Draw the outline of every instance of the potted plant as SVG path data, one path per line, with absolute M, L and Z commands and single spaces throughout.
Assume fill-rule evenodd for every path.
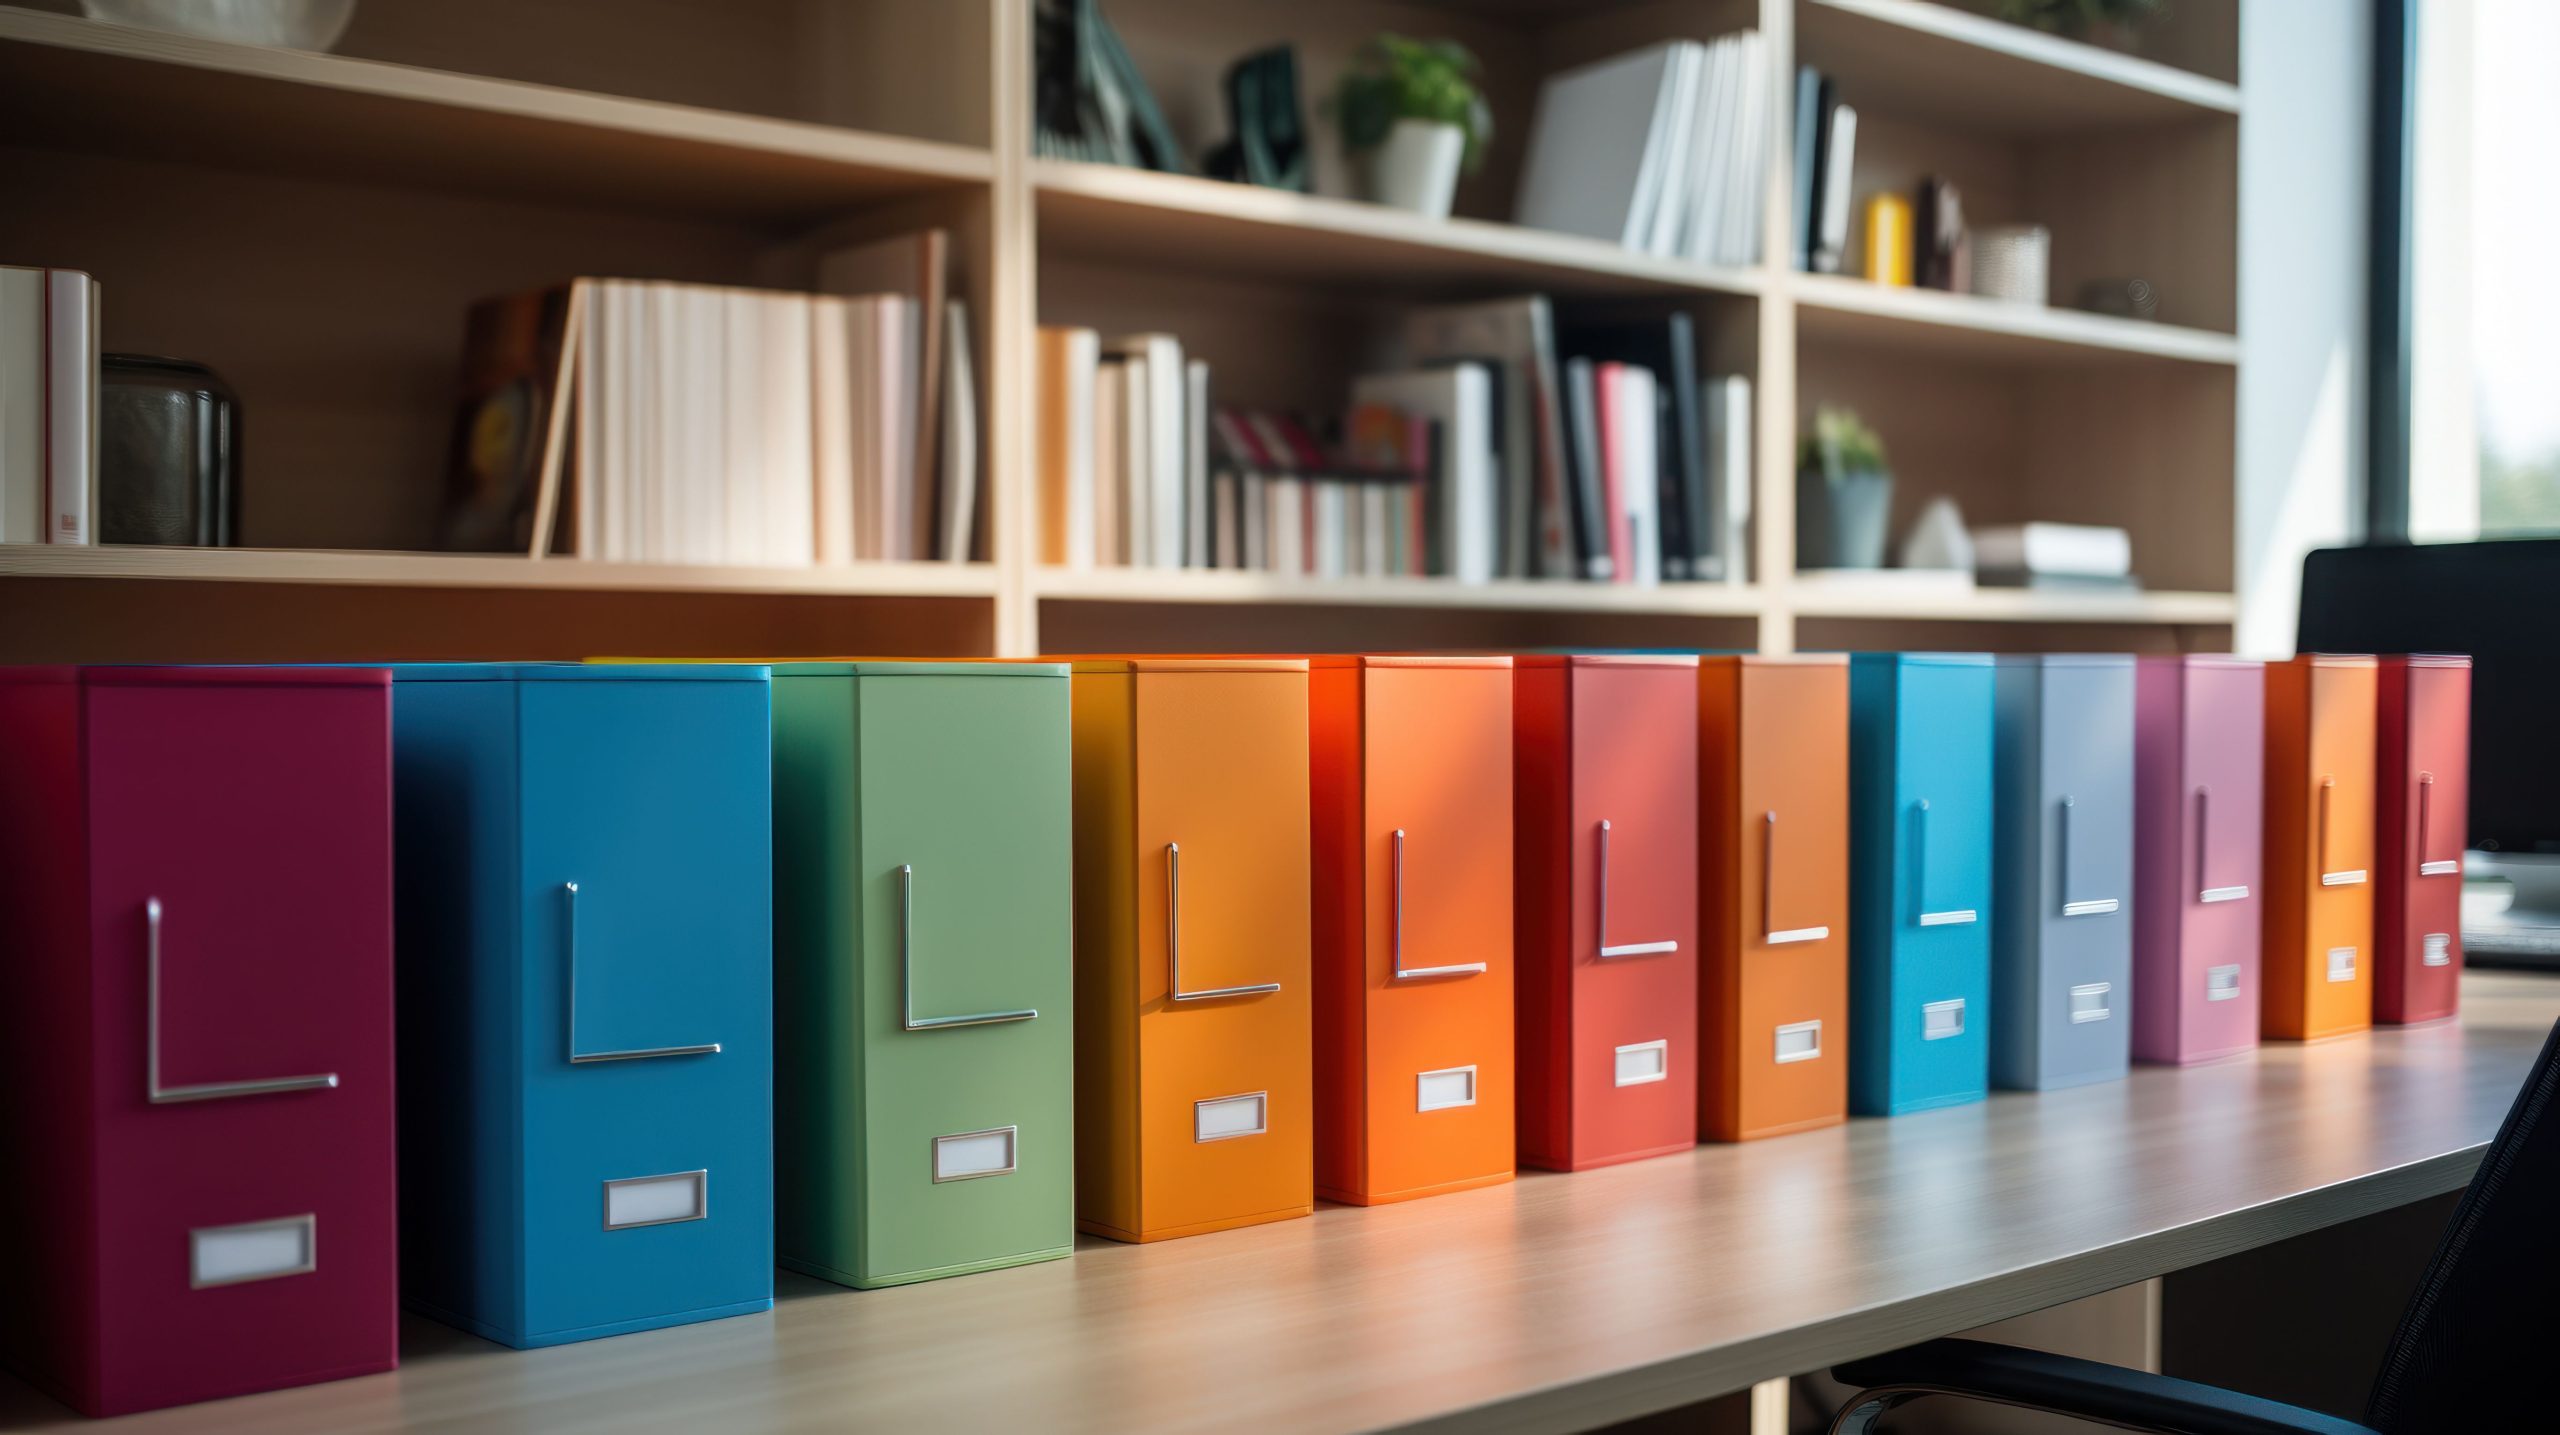
M 1852 410 L 1825 405 L 1817 408 L 1812 431 L 1801 440 L 1797 492 L 1797 564 L 1800 569 L 1874 569 L 1883 566 L 1893 486 L 1882 440 Z
M 1340 128 L 1345 151 L 1360 169 L 1368 198 L 1437 219 L 1448 216 L 1460 171 L 1474 172 L 1492 135 L 1491 111 L 1477 84 L 1478 62 L 1465 47 L 1448 40 L 1420 40 L 1385 32 L 1364 46 L 1340 81 L 1330 107 Z

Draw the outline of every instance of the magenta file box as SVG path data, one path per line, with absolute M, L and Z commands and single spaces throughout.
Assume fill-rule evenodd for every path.
M 2146 1061 L 2184 1063 L 2225 1055 L 2257 1045 L 2260 1024 L 2261 821 L 2263 788 L 2264 674 L 2259 662 L 2223 656 L 2144 656 L 2137 670 L 2133 1056 Z

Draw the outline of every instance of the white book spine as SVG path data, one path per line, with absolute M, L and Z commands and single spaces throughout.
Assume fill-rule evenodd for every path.
M 92 543 L 97 441 L 97 391 L 99 371 L 98 286 L 87 274 L 57 269 L 46 274 L 48 542 L 82 545 Z
M 1097 562 L 1096 494 L 1096 380 L 1099 361 L 1099 338 L 1092 330 L 1077 331 L 1072 340 L 1067 419 L 1068 504 L 1067 555 L 1071 568 L 1092 568 Z
M 1183 512 L 1184 536 L 1183 566 L 1202 568 L 1211 566 L 1208 433 L 1210 423 L 1209 368 L 1205 361 L 1190 360 L 1185 368 L 1186 384 L 1184 415 L 1187 438 Z
M 941 557 L 948 562 L 968 562 L 975 545 L 978 478 L 978 417 L 972 340 L 965 303 L 956 299 L 947 301 L 943 350 L 945 369 L 940 408 L 941 436 L 936 456 L 939 472 Z
M 1840 273 L 1847 253 L 1858 112 L 1852 107 L 1841 103 L 1834 106 L 1824 158 L 1823 195 L 1820 208 L 1821 228 L 1813 258 L 1817 272 Z
M 45 444 L 47 363 L 44 318 L 46 276 L 40 269 L 0 267 L 0 543 L 34 543 L 44 541 L 49 502 Z
M 1726 544 L 1725 576 L 1728 583 L 1748 583 L 1751 570 L 1750 537 L 1753 508 L 1754 470 L 1752 462 L 1754 415 L 1753 387 L 1750 377 L 1736 374 L 1720 380 L 1724 415 L 1722 426 L 1725 512 L 1721 527 Z

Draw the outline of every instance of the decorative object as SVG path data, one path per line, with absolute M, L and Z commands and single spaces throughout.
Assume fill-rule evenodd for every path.
M 1479 64 L 1469 50 L 1452 41 L 1414 39 L 1381 33 L 1364 48 L 1340 82 L 1329 108 L 1340 127 L 1345 151 L 1361 164 L 1368 198 L 1438 219 L 1448 216 L 1460 172 L 1477 169 L 1492 135 L 1491 110 L 1476 82 Z
M 357 0 L 82 0 L 82 9 L 91 19 L 245 44 L 325 52 L 333 48 L 351 21 Z
M 1863 274 L 1869 281 L 1892 287 L 1909 287 L 1913 284 L 1914 215 L 1912 202 L 1899 193 L 1883 192 L 1871 196 L 1867 204 L 1863 252 Z
M 1188 166 L 1154 97 L 1115 31 L 1100 13 L 1097 0 L 1039 0 L 1034 15 L 1035 153 L 1042 157 L 1115 164 L 1174 173 L 1188 172 Z
M 1882 442 L 1853 411 L 1825 405 L 1817 410 L 1813 432 L 1802 440 L 1797 495 L 1797 564 L 1800 569 L 1873 569 L 1883 566 L 1893 485 Z
M 1300 101 L 1295 48 L 1281 44 L 1244 57 L 1229 68 L 1223 87 L 1233 136 L 1204 159 L 1203 171 L 1211 177 L 1300 192 L 1310 189 L 1311 163 Z
M 102 357 L 99 411 L 99 542 L 114 544 L 229 546 L 239 543 L 240 405 L 235 391 L 209 367 L 184 360 L 112 353 Z
M 1983 227 L 1972 232 L 1972 289 L 1976 295 L 2010 302 L 2042 306 L 2048 302 L 2049 231 L 2039 225 L 2000 225 Z
M 1924 287 L 1961 293 L 1971 290 L 1972 273 L 1970 236 L 1966 230 L 1960 191 L 1953 182 L 1934 176 L 1924 180 L 1920 186 L 1915 240 L 1917 283 Z
M 1899 565 L 1906 570 L 1960 571 L 1970 576 L 1975 567 L 1974 547 L 1958 506 L 1949 498 L 1942 496 L 1928 500 L 1906 533 L 1898 553 Z
M 2079 290 L 2079 307 L 2091 312 L 2127 318 L 2150 320 L 2157 316 L 2158 290 L 2145 278 L 2129 277 L 2088 280 Z

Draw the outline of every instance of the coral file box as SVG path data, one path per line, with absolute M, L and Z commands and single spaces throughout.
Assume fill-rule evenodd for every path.
M 1527 1164 L 1570 1170 L 1656 1155 L 1696 1144 L 1698 1091 L 1697 659 L 1689 655 L 1523 657 L 1515 677 L 1515 939 L 1521 970 L 1518 1016 L 1520 1155 Z
M 0 669 L 0 905 L 9 913 L 9 948 L 0 957 L 0 1142 L 10 1179 L 0 1183 L 0 1349 L 18 1372 L 87 1413 L 108 1415 L 390 1369 L 396 1361 L 390 712 L 384 673 L 358 669 Z
M 1078 661 L 1073 674 L 1077 1215 L 1081 1228 L 1122 1240 L 1149 1241 L 1305 1215 L 1313 1210 L 1307 662 L 1300 659 L 1135 658 Z
M 2377 841 L 2373 954 L 2375 1019 L 2385 1023 L 2415 1023 L 2449 1017 L 2457 1012 L 2461 958 L 2460 904 L 2467 812 L 2471 662 L 2466 656 L 2414 655 L 2380 659 L 2377 719 Z
M 2312 1039 L 2367 1028 L 2373 1016 L 2373 978 L 2377 663 L 2371 656 L 2316 654 L 2268 665 L 2266 672 L 2265 778 L 2262 1035 L 2268 1038 Z
M 769 1309 L 772 1299 L 772 840 L 768 672 L 762 666 L 419 665 L 394 670 L 399 890 L 403 1297 L 420 1311 L 507 1345 L 541 1346 Z
M 2230 657 L 2162 655 L 2139 660 L 2135 743 L 2136 835 L 2134 926 L 2135 947 L 2133 1055 L 2147 1061 L 2183 1064 L 2254 1048 L 2259 1039 L 2261 991 L 2261 905 L 2267 896 L 2261 870 L 2265 677 L 2259 662 Z
M 1841 655 L 1789 657 L 1707 657 L 1700 667 L 1701 877 L 1700 1134 L 1707 1139 L 1736 1140 L 1833 1124 L 1847 1117 L 1848 965 L 1848 668 Z
M 863 662 L 779 664 L 774 677 L 777 1247 L 783 1265 L 848 1285 L 884 1286 L 1065 1256 L 1073 1244 L 1073 1056 L 1069 677 L 1064 665 Z
M 1316 1187 L 1328 1199 L 1371 1205 L 1504 1181 L 1513 1174 L 1512 667 L 1508 658 L 1352 657 L 1312 659 L 1310 716 L 1315 931 Z

